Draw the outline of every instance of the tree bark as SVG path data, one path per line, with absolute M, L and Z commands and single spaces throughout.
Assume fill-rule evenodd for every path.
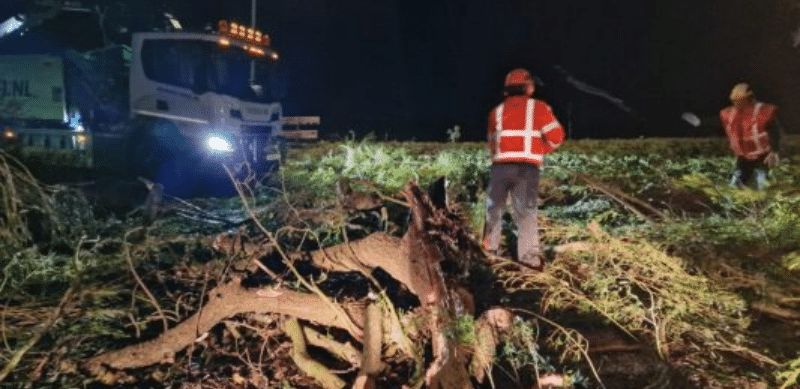
M 278 313 L 328 326 L 341 328 L 346 330 L 357 339 L 361 337 L 363 329 L 363 305 L 355 303 L 338 303 L 345 315 L 333 309 L 326 301 L 314 294 L 278 289 L 269 289 L 247 290 L 236 281 L 214 288 L 209 294 L 208 303 L 198 312 L 178 325 L 165 332 L 155 339 L 122 349 L 105 353 L 90 359 L 85 365 L 91 372 L 99 372 L 105 366 L 117 369 L 125 369 L 143 367 L 170 360 L 174 354 L 188 346 L 196 339 L 226 317 L 241 313 L 254 312 L 265 312 Z

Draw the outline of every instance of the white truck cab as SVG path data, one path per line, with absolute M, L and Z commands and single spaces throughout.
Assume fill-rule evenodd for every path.
M 133 34 L 130 74 L 130 116 L 133 121 L 159 123 L 143 130 L 164 132 L 152 134 L 158 136 L 182 136 L 188 139 L 196 151 L 206 152 L 218 157 L 236 159 L 258 165 L 276 157 L 271 151 L 280 132 L 283 115 L 281 105 L 254 87 L 253 82 L 264 88 L 269 79 L 269 68 L 279 55 L 274 51 L 264 46 L 255 46 L 243 40 L 234 40 L 220 34 L 177 32 L 147 32 Z M 250 80 L 252 61 L 257 79 Z M 260 50 L 255 56 L 249 51 L 254 47 Z M 165 126 L 177 132 L 164 131 Z
M 223 164 L 235 171 L 246 164 L 256 171 L 280 159 L 284 120 L 276 71 L 278 53 L 269 46 L 269 36 L 254 29 L 223 21 L 215 32 L 195 32 L 173 31 L 132 33 L 131 45 L 109 45 L 85 53 L 68 48 L 34 54 L 2 53 L 0 60 L 0 147 L 13 151 L 40 164 L 121 172 L 143 176 L 177 187 L 189 186 L 190 182 L 214 173 L 224 173 Z

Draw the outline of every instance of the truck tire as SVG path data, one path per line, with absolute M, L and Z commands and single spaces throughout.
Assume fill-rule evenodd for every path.
M 142 138 L 135 141 L 130 153 L 130 170 L 133 174 L 153 180 L 157 174 L 160 167 L 165 161 L 164 155 L 167 153 L 159 146 L 158 141 L 154 139 L 151 136 L 147 135 Z
M 184 197 L 194 195 L 191 151 L 188 141 L 178 130 L 175 126 L 168 122 L 159 120 L 152 123 L 143 130 L 138 132 L 133 142 L 130 154 L 131 172 L 136 175 L 141 176 L 163 185 L 165 193 L 175 196 Z

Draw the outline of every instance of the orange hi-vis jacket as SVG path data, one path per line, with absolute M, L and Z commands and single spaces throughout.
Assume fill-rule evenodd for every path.
M 771 151 L 769 135 L 768 131 L 776 116 L 777 106 L 760 102 L 748 107 L 738 108 L 731 106 L 720 111 L 720 118 L 727 135 L 731 149 L 736 157 L 742 157 L 748 160 L 754 160 Z
M 524 96 L 509 96 L 490 113 L 488 131 L 488 145 L 492 158 L 492 163 L 503 163 L 516 162 L 529 163 L 541 166 L 543 162 L 543 156 L 556 150 L 564 140 L 565 136 L 563 128 L 554 115 L 550 106 L 545 102 Z

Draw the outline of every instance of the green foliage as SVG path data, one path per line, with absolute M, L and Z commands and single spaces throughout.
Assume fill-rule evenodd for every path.
M 458 124 L 453 127 L 447 129 L 448 140 L 451 142 L 455 142 L 461 139 L 461 128 Z
M 794 251 L 783 257 L 785 267 L 789 270 L 795 271 L 800 269 L 800 251 Z
M 576 344 L 570 333 L 561 330 L 557 330 L 549 343 L 554 347 L 560 350 L 566 350 L 558 361 L 540 348 L 541 338 L 541 328 L 537 320 L 524 320 L 520 317 L 516 317 L 513 322 L 512 328 L 506 336 L 500 353 L 499 358 L 507 362 L 516 373 L 524 369 L 535 369 L 538 375 L 562 372 L 566 378 L 566 383 L 571 387 L 575 385 L 587 386 L 590 380 L 578 370 L 564 370 L 563 366 L 558 366 L 557 363 L 563 364 L 568 356 L 571 363 L 579 361 L 582 357 L 580 349 L 584 344 Z
M 590 155 L 601 154 L 612 156 L 631 155 L 649 156 L 654 155 L 670 158 L 684 159 L 702 156 L 707 158 L 725 156 L 730 154 L 727 142 L 722 136 L 718 138 L 680 138 L 638 139 L 578 140 L 568 142 L 562 149 Z
M 783 370 L 776 373 L 776 377 L 781 383 L 780 389 L 784 389 L 789 388 L 793 385 L 800 383 L 800 357 L 794 360 L 787 363 Z
M 449 323 L 446 334 L 449 339 L 453 339 L 459 344 L 474 347 L 477 343 L 475 332 L 475 318 L 470 315 L 461 315 L 456 317 L 453 321 Z
M 0 243 L 0 265 L 5 265 L 6 261 L 17 251 L 25 247 L 32 237 L 29 227 L 29 221 L 34 213 L 47 217 L 50 212 L 48 199 L 29 171 L 15 159 L 0 149 Z
M 543 208 L 543 214 L 554 219 L 563 220 L 567 220 L 584 225 L 587 221 L 596 218 L 601 218 L 607 212 L 613 211 L 614 205 L 611 201 L 605 198 L 597 197 L 585 197 L 573 204 L 562 205 L 558 204 L 553 205 Z
M 735 187 L 720 185 L 714 182 L 707 176 L 701 173 L 691 173 L 679 177 L 675 182 L 682 187 L 700 192 L 727 211 L 731 212 L 744 213 L 756 206 L 767 198 L 767 193 L 763 191 L 758 191 L 748 188 L 740 189 Z
M 35 248 L 18 251 L 3 268 L 3 277 L 0 283 L 0 295 L 6 294 L 10 289 L 14 292 L 20 292 L 29 285 L 40 285 L 50 283 L 65 283 L 69 284 L 74 279 L 75 273 L 72 267 L 65 265 L 69 259 L 52 254 L 44 255 L 39 254 Z M 70 269 L 63 269 L 66 267 Z
M 766 250 L 773 251 L 790 251 L 800 249 L 800 231 L 796 228 L 800 223 L 800 197 L 777 190 L 759 191 L 748 189 L 740 189 L 714 183 L 710 178 L 700 173 L 680 176 L 675 182 L 682 187 L 702 194 L 718 212 L 701 218 L 690 218 L 678 220 L 674 223 L 660 225 L 653 228 L 653 237 L 671 245 L 684 245 L 689 241 L 699 242 L 717 248 L 733 252 L 740 252 L 746 248 L 750 251 Z M 791 266 L 792 260 L 788 256 L 787 265 Z
M 553 372 L 557 370 L 548 359 L 540 353 L 538 342 L 540 329 L 536 321 L 528 321 L 517 318 L 513 321 L 513 326 L 503 347 L 501 357 L 510 363 L 512 367 L 518 370 L 526 366 L 531 366 L 546 372 Z
M 611 322 L 633 334 L 647 334 L 661 352 L 667 347 L 664 343 L 679 343 L 688 337 L 710 346 L 721 341 L 735 343 L 742 342 L 749 322 L 743 314 L 747 308 L 744 300 L 735 294 L 713 285 L 703 276 L 688 273 L 681 259 L 667 255 L 661 248 L 647 241 L 613 237 L 594 225 L 588 229 L 588 240 L 593 245 L 590 252 L 577 252 L 568 254 L 559 262 L 553 263 L 553 273 L 567 283 L 551 284 L 546 298 L 550 307 L 557 308 L 575 308 L 587 312 L 599 312 Z
M 416 179 L 423 187 L 441 176 L 447 176 L 451 181 L 459 183 L 459 189 L 469 186 L 484 187 L 488 179 L 489 158 L 486 149 L 475 150 L 471 147 L 443 147 L 436 153 L 422 153 L 413 151 L 413 144 L 378 143 L 367 139 L 362 141 L 347 141 L 330 148 L 323 155 L 313 158 L 306 158 L 301 156 L 286 163 L 284 173 L 288 184 L 294 189 L 298 185 L 302 185 L 323 199 L 331 199 L 335 197 L 334 189 L 336 182 L 342 178 L 372 181 L 381 190 L 392 194 L 400 191 L 409 179 Z M 454 194 L 463 197 L 464 192 Z

